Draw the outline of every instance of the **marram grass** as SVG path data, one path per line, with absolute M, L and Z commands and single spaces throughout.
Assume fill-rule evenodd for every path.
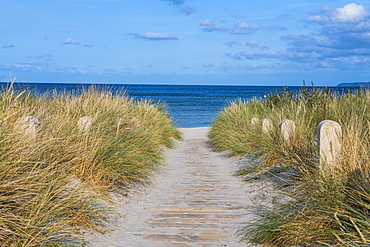
M 109 199 L 109 192 L 127 192 L 127 186 L 147 183 L 155 170 L 161 163 L 165 146 L 170 147 L 173 143 L 172 138 L 180 138 L 179 133 L 172 124 L 163 106 L 156 105 L 148 101 L 134 101 L 123 94 L 90 88 L 79 94 L 71 94 L 67 93 L 36 96 L 27 91 L 17 92 L 10 89 L 0 93 L 0 246 L 40 246 L 81 245 L 81 234 L 93 230 L 102 231 L 109 222 L 107 218 L 114 213 L 103 200 Z M 17 120 L 27 116 L 35 116 L 41 124 L 37 137 L 30 137 L 19 132 L 14 126 Z M 93 127 L 86 133 L 81 133 L 77 127 L 78 119 L 85 116 L 93 117 Z
M 280 187 L 282 193 L 289 195 L 291 200 L 277 203 L 274 211 L 261 212 L 257 220 L 240 231 L 240 238 L 267 246 L 370 246 L 370 110 L 370 91 L 359 90 L 355 92 L 346 92 L 341 95 L 334 95 L 328 90 L 312 89 L 302 89 L 299 93 L 284 92 L 269 95 L 266 100 L 239 101 L 231 104 L 218 114 L 209 135 L 214 150 L 231 150 L 233 154 L 251 155 L 264 161 L 254 164 L 253 167 L 243 169 L 240 173 L 266 170 L 270 173 L 289 170 L 291 175 L 288 179 L 284 176 L 285 182 L 284 187 Z M 337 121 L 341 126 L 343 131 L 341 159 L 340 163 L 326 172 L 321 172 L 317 163 L 316 144 L 316 128 L 321 121 L 327 119 Z M 296 132 L 291 141 L 291 145 L 286 145 L 282 141 L 278 125 L 283 119 L 292 119 L 296 125 Z M 267 134 L 261 131 L 260 124 L 263 118 L 269 118 L 275 123 L 271 132 Z M 252 118 L 258 118 L 260 122 L 255 127 L 251 123 Z M 273 169 L 277 166 L 284 169 Z M 281 176 L 277 172 L 273 176 Z

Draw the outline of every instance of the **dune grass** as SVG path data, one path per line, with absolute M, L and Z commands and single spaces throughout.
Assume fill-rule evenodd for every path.
M 98 90 L 92 87 L 78 94 L 69 93 L 41 95 L 33 95 L 28 91 L 16 92 L 10 88 L 0 94 L 0 246 L 53 246 L 81 244 L 81 234 L 93 230 L 101 231 L 110 222 L 106 219 L 114 213 L 104 201 L 110 200 L 109 192 L 127 193 L 129 186 L 140 185 L 149 182 L 151 176 L 161 163 L 165 146 L 170 147 L 173 143 L 173 138 L 181 138 L 179 132 L 172 124 L 163 106 L 157 105 L 149 101 L 135 101 L 120 93 L 113 93 L 108 90 Z M 27 116 L 34 116 L 40 121 L 40 127 L 36 136 L 30 136 L 19 131 L 15 126 L 17 120 Z M 93 117 L 93 127 L 87 132 L 78 131 L 77 120 L 85 116 Z
M 290 200 L 278 203 L 273 211 L 261 212 L 258 220 L 244 228 L 240 233 L 243 239 L 269 246 L 284 246 L 303 245 L 368 246 L 370 242 L 370 127 L 370 95 L 369 91 L 361 90 L 335 95 L 328 90 L 314 89 L 303 89 L 297 93 L 293 93 L 286 90 L 281 94 L 277 93 L 269 95 L 264 101 L 260 100 L 242 101 L 232 103 L 219 114 L 214 122 L 209 135 L 214 150 L 231 150 L 234 155 L 251 155 L 264 161 L 249 168 L 245 168 L 238 174 L 260 171 L 264 171 L 275 176 L 279 177 L 279 172 L 290 171 L 292 175 L 288 179 L 284 177 L 284 186 L 280 188 L 282 193 L 290 196 Z M 341 160 L 338 165 L 325 172 L 319 170 L 316 151 L 316 127 L 324 119 L 336 120 L 341 126 L 343 131 Z M 297 129 L 289 145 L 281 141 L 278 124 L 285 119 L 290 119 L 295 122 Z M 266 134 L 261 129 L 260 124 L 250 125 L 253 117 L 260 119 L 269 118 L 275 123 L 271 132 Z

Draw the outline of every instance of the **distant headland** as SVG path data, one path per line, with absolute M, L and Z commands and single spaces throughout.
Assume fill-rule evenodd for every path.
M 341 83 L 336 86 L 338 87 L 370 87 L 370 82 L 354 82 L 350 83 Z

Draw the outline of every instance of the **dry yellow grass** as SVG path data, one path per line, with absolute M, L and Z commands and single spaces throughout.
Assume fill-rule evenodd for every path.
M 27 91 L 17 92 L 10 89 L 0 94 L 0 246 L 52 246 L 56 245 L 78 243 L 80 233 L 91 230 L 100 230 L 103 225 L 108 224 L 106 217 L 114 212 L 102 205 L 102 198 L 109 199 L 108 191 L 126 191 L 128 185 L 146 183 L 161 162 L 164 146 L 170 146 L 173 138 L 180 138 L 179 133 L 170 121 L 163 107 L 147 102 L 137 102 L 122 94 L 91 88 L 80 94 L 72 94 L 68 93 L 36 96 Z M 15 127 L 17 120 L 27 116 L 34 116 L 40 121 L 40 129 L 34 137 L 23 134 Z M 78 131 L 77 123 L 78 119 L 85 116 L 91 116 L 94 122 L 91 129 L 87 133 Z
M 264 160 L 259 166 L 252 169 L 245 168 L 246 173 L 270 168 L 269 173 L 279 176 L 278 172 L 289 170 L 294 172 L 292 177 L 285 182 L 285 189 L 281 190 L 292 197 L 290 202 L 277 205 L 277 210 L 272 212 L 263 212 L 259 221 L 245 228 L 241 233 L 245 239 L 271 246 L 307 245 L 366 246 L 370 245 L 370 154 L 370 114 L 368 110 L 370 105 L 369 91 L 348 92 L 342 95 L 333 95 L 327 90 L 303 90 L 296 94 L 290 93 L 286 91 L 281 94 L 272 94 L 264 101 L 237 102 L 224 109 L 217 117 L 210 132 L 211 143 L 216 150 L 231 150 L 235 154 L 254 155 Z M 326 172 L 320 172 L 316 151 L 316 127 L 324 119 L 336 120 L 343 128 L 341 160 L 337 166 Z M 296 132 L 288 146 L 281 140 L 278 125 L 283 119 L 292 119 L 296 125 Z M 251 119 L 255 117 L 261 119 L 269 118 L 274 122 L 275 126 L 270 134 L 263 133 L 260 128 L 251 125 Z M 281 169 L 271 169 L 277 166 Z

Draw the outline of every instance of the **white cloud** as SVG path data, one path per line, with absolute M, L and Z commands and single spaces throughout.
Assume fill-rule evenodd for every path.
M 214 67 L 215 65 L 209 63 L 205 63 L 201 66 L 204 67 L 209 68 L 210 67 Z
M 246 34 L 250 34 L 260 29 L 260 26 L 256 25 L 251 25 L 247 23 L 241 21 L 235 22 L 233 28 L 228 28 L 230 27 L 217 25 L 211 19 L 207 19 L 205 20 L 200 22 L 199 25 L 201 26 L 201 30 L 204 31 L 208 32 L 219 31 L 230 31 L 231 34 L 237 34 L 241 35 Z
M 39 58 L 44 58 L 53 57 L 49 54 L 46 54 L 42 52 L 38 52 L 36 55 L 36 58 L 41 59 Z
M 135 36 L 135 38 L 138 38 L 150 41 L 153 40 L 178 40 L 178 37 L 173 35 L 170 35 L 166 33 L 165 33 L 148 32 L 141 34 L 131 34 Z
M 239 66 L 239 69 L 248 70 L 254 70 L 271 69 L 276 69 L 281 68 L 281 64 L 277 63 L 275 64 L 257 64 L 247 65 L 243 65 Z
M 40 61 L 28 60 L 30 61 L 21 62 L 14 64 L 12 64 L 0 65 L 0 69 L 6 69 L 14 71 L 36 72 L 42 72 L 61 73 L 85 74 L 88 72 L 86 71 L 77 69 L 76 67 L 56 66 L 50 66 L 50 64 L 39 62 Z
M 358 5 L 354 3 L 350 3 L 341 8 L 336 9 L 333 19 L 339 22 L 358 22 L 363 20 L 369 16 L 369 15 L 366 11 L 363 5 Z
M 207 19 L 199 23 L 200 26 L 211 26 L 215 25 L 213 21 L 209 19 Z
M 36 54 L 36 58 L 43 58 L 47 55 L 41 52 L 39 52 Z
M 355 23 L 363 21 L 369 17 L 369 14 L 365 9 L 363 5 L 359 5 L 354 3 L 350 3 L 341 8 L 333 9 L 327 6 L 324 6 L 321 10 L 321 15 L 317 15 L 306 18 L 305 20 L 309 22 L 326 23 Z
M 227 71 L 233 68 L 228 62 L 224 62 L 219 69 L 225 71 Z
M 200 26 L 202 31 L 210 32 L 215 31 L 227 31 L 228 29 L 227 27 L 223 27 L 215 24 L 211 19 L 207 19 L 199 23 Z
M 232 31 L 233 34 L 252 34 L 250 33 L 254 32 L 261 28 L 257 25 L 250 25 L 244 22 L 240 21 L 239 21 L 234 24 L 234 27 Z
M 258 29 L 259 27 L 260 26 L 254 25 L 250 25 L 246 23 L 239 21 L 236 24 L 235 22 L 234 28 L 237 29 Z
M 225 45 L 231 48 L 231 47 L 238 46 L 242 45 L 242 43 L 235 40 L 231 40 L 233 41 L 229 41 L 223 44 Z
M 370 45 L 370 15 L 366 10 L 364 6 L 359 4 L 351 3 L 340 8 L 334 9 L 327 6 L 322 7 L 318 14 L 308 17 L 304 21 L 317 24 L 319 28 L 316 32 L 298 35 L 285 35 L 280 38 L 287 42 L 288 48 L 285 53 L 284 59 L 299 63 L 303 66 L 307 66 L 321 68 L 334 68 L 346 70 L 350 68 L 369 68 L 370 52 L 369 43 Z
M 330 60 L 330 65 L 335 64 L 336 66 L 337 67 L 355 70 L 358 69 L 369 69 L 370 58 L 369 57 L 357 56 L 347 56 L 349 57 L 344 57 L 334 58 Z
M 61 44 L 66 45 L 79 45 L 80 44 L 80 40 L 73 40 L 70 38 L 68 39 L 63 42 L 61 42 Z
M 262 58 L 267 59 L 273 58 L 277 58 L 282 55 L 277 53 L 272 53 L 268 51 L 262 50 L 249 50 L 247 51 L 243 51 L 235 53 L 226 53 L 225 55 L 235 60 L 240 60 L 244 59 L 253 60 L 257 60 Z
M 289 14 L 280 14 L 276 16 L 279 18 L 285 18 L 289 17 Z
M 13 43 L 6 43 L 8 44 L 4 44 L 3 43 L 2 48 L 10 48 L 14 47 Z
M 322 23 L 328 21 L 328 18 L 323 16 L 315 15 L 317 16 L 312 16 L 305 19 L 305 20 L 309 22 L 313 22 Z
M 254 47 L 258 47 L 259 46 L 259 42 L 255 40 L 248 40 L 250 41 L 246 41 L 246 46 Z
M 282 26 L 282 25 L 275 24 L 275 25 L 265 27 L 265 29 L 270 30 L 277 30 L 284 31 L 288 29 L 286 26 Z

